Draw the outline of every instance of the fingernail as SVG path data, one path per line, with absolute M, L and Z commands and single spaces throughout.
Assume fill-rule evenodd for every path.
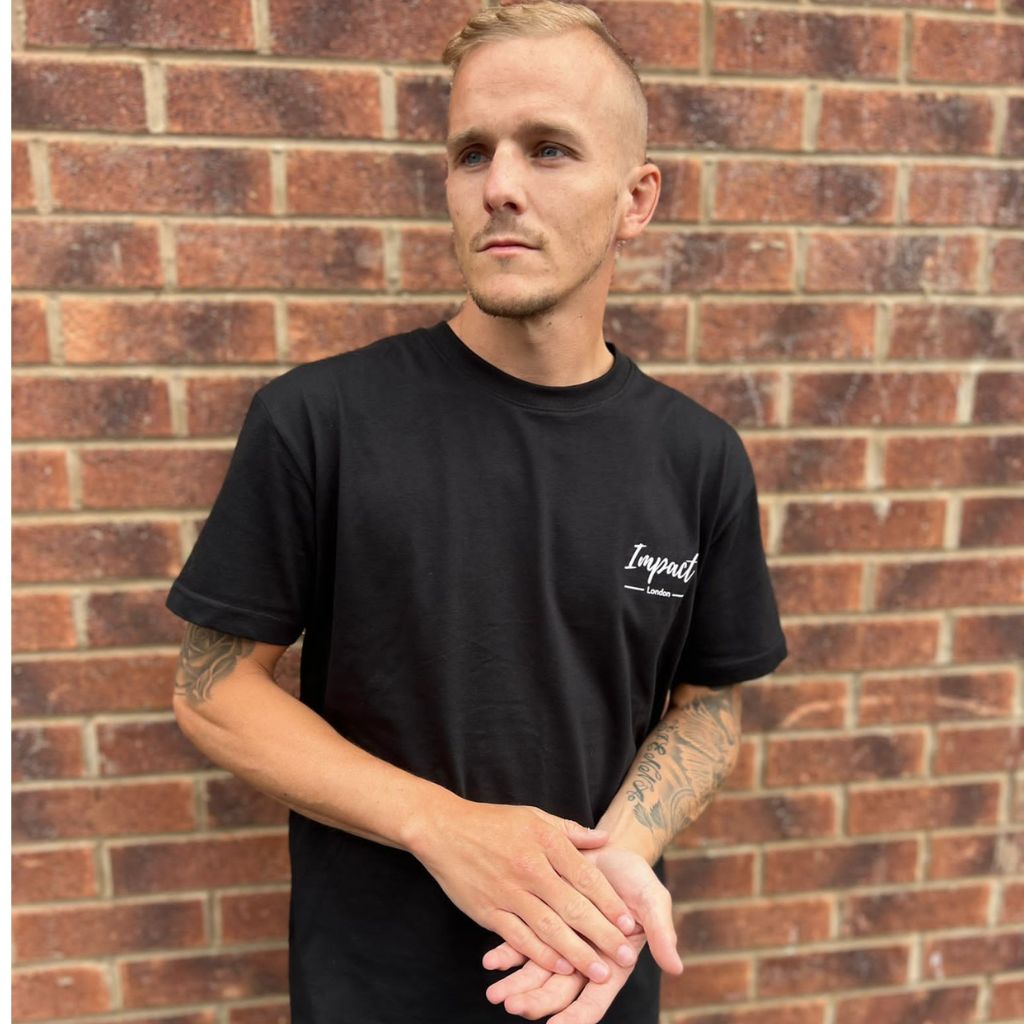
M 610 970 L 607 965 L 598 961 L 594 961 L 590 966 L 587 973 L 591 980 L 598 982 L 604 982 L 610 975 Z
M 635 922 L 633 918 L 627 914 L 623 914 L 617 921 L 618 927 L 627 935 L 632 932 L 635 927 Z
M 634 964 L 636 959 L 634 951 L 630 946 L 623 944 L 616 950 L 616 960 L 622 966 L 630 966 Z
M 555 965 L 556 973 L 567 975 L 574 973 L 574 967 L 569 962 L 562 958 L 559 958 Z

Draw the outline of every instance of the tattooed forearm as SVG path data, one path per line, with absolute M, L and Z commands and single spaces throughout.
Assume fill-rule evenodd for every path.
M 626 783 L 626 796 L 636 821 L 651 832 L 661 848 L 700 815 L 732 770 L 738 753 L 739 731 L 736 695 L 728 688 L 703 695 L 682 706 L 673 707 L 638 755 Z
M 238 660 L 251 652 L 255 645 L 253 640 L 227 634 L 189 623 L 182 646 L 175 681 L 175 694 L 185 697 L 192 706 L 207 700 L 214 685 L 232 672 Z

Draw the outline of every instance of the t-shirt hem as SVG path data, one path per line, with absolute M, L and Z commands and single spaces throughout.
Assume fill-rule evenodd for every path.
M 677 673 L 676 685 L 684 683 L 712 688 L 721 687 L 759 678 L 771 673 L 789 655 L 784 635 L 777 642 L 769 649 L 756 655 L 736 661 L 724 662 L 696 662 L 682 666 Z
M 285 622 L 264 612 L 234 607 L 193 592 L 176 581 L 172 586 L 166 599 L 166 605 L 175 615 L 194 624 L 262 642 L 280 645 L 291 645 L 302 632 L 301 626 Z

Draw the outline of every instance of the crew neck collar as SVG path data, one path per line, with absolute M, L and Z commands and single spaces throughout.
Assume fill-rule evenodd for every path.
M 596 378 L 575 385 L 553 386 L 531 382 L 510 374 L 484 359 L 466 345 L 451 328 L 447 321 L 442 320 L 426 332 L 444 357 L 475 382 L 506 400 L 520 405 L 555 411 L 573 411 L 593 406 L 612 398 L 622 390 L 631 374 L 634 363 L 610 342 L 604 341 L 613 358 L 613 364 L 605 373 Z

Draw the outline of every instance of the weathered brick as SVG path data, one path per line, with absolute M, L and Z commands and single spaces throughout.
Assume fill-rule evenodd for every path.
M 946 510 L 944 501 L 879 499 L 875 501 L 788 502 L 785 506 L 780 551 L 788 553 L 805 553 L 839 551 L 872 551 L 932 549 L 942 547 Z
M 47 130 L 102 130 L 129 133 L 143 133 L 147 128 L 142 70 L 140 65 L 75 61 L 39 60 L 14 60 L 11 73 L 11 95 L 12 127 L 16 129 Z M 37 10 L 40 5 L 34 2 L 32 10 Z
M 27 726 L 11 729 L 11 744 L 12 780 L 17 782 L 47 779 L 65 779 L 80 778 L 85 770 L 83 755 L 82 730 L 79 725 L 54 725 L 50 726 Z
M 1024 25 L 1009 23 L 988 23 L 980 19 L 973 21 L 932 18 L 915 12 L 911 15 L 912 27 L 911 35 L 910 74 L 914 81 L 936 81 L 956 83 L 1020 85 L 1024 63 Z
M 903 944 L 885 947 L 847 949 L 825 952 L 799 953 L 761 959 L 759 974 L 759 996 L 764 999 L 803 994 L 897 985 L 908 981 L 909 951 Z
M 1024 435 L 960 436 L 933 435 L 890 437 L 886 442 L 884 472 L 886 486 L 896 488 L 926 488 L 992 486 L 1018 483 L 1024 475 Z
M 896 303 L 893 312 L 893 323 L 889 354 L 892 359 L 1024 359 L 1024 308 L 956 304 Z
M 217 1024 L 218 1017 L 216 1009 L 208 1009 L 203 1011 L 183 1012 L 170 1015 L 159 1014 L 136 1016 L 131 1017 L 132 1024 Z M 94 1018 L 90 1018 L 89 1024 L 121 1024 L 123 1018 Z M 275 1022 L 269 1024 L 289 1024 L 287 1017 Z
M 903 732 L 865 734 L 820 738 L 769 739 L 765 751 L 763 782 L 765 786 L 778 787 L 814 784 L 839 783 L 920 775 L 924 769 L 924 732 Z
M 975 286 L 980 260 L 979 242 L 975 237 L 926 235 L 848 235 L 816 233 L 808 238 L 806 288 L 810 292 L 830 291 L 887 292 L 924 291 L 954 292 L 972 290 Z
M 1005 717 L 1013 713 L 1016 680 L 1012 672 L 1004 671 L 897 676 L 866 676 L 861 683 L 857 712 L 859 725 L 875 725 L 934 722 Z
M 399 257 L 402 289 L 414 292 L 459 291 L 464 290 L 464 281 L 455 259 L 451 230 L 429 227 L 425 228 L 405 228 L 401 229 Z
M 151 225 L 124 223 L 62 222 L 17 220 L 11 224 L 12 287 L 59 289 L 103 289 L 159 287 L 163 281 L 158 248 L 156 228 Z
M 1024 277 L 1024 240 L 1013 238 L 997 238 L 993 243 L 991 249 L 991 262 L 990 289 L 993 294 L 1006 294 L 1017 295 L 1020 291 L 1020 282 Z
M 666 1019 L 672 1024 L 825 1024 L 826 1005 L 819 1001 L 802 1001 L 798 1003 L 790 1002 L 781 1006 L 744 1007 L 728 1010 L 701 1011 L 697 1010 L 690 1013 L 672 1014 Z
M 874 606 L 879 609 L 941 608 L 962 605 L 1024 603 L 1024 558 L 983 558 L 882 564 L 877 567 Z
M 681 222 L 698 222 L 701 216 L 701 190 L 702 174 L 701 161 L 691 158 L 675 158 L 658 155 L 657 164 L 662 173 L 661 190 L 652 223 Z
M 252 50 L 254 45 L 251 7 L 248 0 L 220 0 L 215 4 L 194 0 L 151 0 L 144 4 L 124 4 L 114 0 L 34 0 L 26 9 L 26 40 L 31 46 L 120 47 L 179 50 Z
M 963 499 L 960 541 L 960 548 L 985 547 L 999 545 L 1024 545 L 1024 498 L 979 497 Z
M 673 845 L 681 849 L 805 838 L 828 837 L 836 835 L 837 813 L 833 793 L 800 793 L 789 796 L 772 796 L 720 795 L 694 823 L 674 838 Z
M 1019 725 L 948 729 L 938 730 L 937 745 L 933 762 L 933 773 L 938 774 L 964 774 L 978 772 L 998 772 L 1013 771 L 1024 767 L 1024 729 Z
M 984 875 L 1013 874 L 1024 855 L 1024 832 L 1011 833 L 1000 832 L 988 834 L 929 835 L 930 853 L 928 860 L 928 878 L 937 880 Z
M 781 849 L 766 849 L 763 854 L 763 892 L 777 893 L 912 883 L 916 878 L 916 867 L 919 855 L 917 839 L 790 847 Z
M 735 854 L 701 854 L 667 857 L 665 863 L 667 884 L 676 902 L 688 902 L 747 897 L 754 895 L 754 853 L 739 853 Z
M 12 901 L 14 906 L 29 903 L 88 899 L 99 894 L 94 849 L 90 846 L 77 846 L 51 850 L 33 849 L 11 852 Z
M 369 290 L 382 288 L 384 284 L 381 234 L 378 229 L 358 227 L 321 228 L 317 227 L 239 226 L 191 224 L 177 228 L 177 259 L 179 284 L 184 288 L 242 288 L 314 290 Z
M 801 147 L 801 126 L 803 118 L 804 93 L 802 88 L 721 86 L 701 84 L 651 83 L 644 88 L 649 110 L 649 140 L 652 145 L 702 150 L 756 150 L 799 151 Z
M 290 1016 L 289 1005 L 287 1001 L 283 1001 L 262 1003 L 255 1006 L 246 1006 L 230 1005 L 228 1017 L 228 1024 L 290 1024 Z M 210 1024 L 215 1024 L 211 1019 Z
M 821 91 L 821 107 L 815 148 L 820 151 L 865 153 L 990 154 L 994 147 L 994 112 L 992 98 L 971 93 L 898 92 L 824 87 Z
M 201 785 L 201 791 L 205 799 L 209 828 L 229 828 L 259 826 L 287 825 L 288 810 L 285 805 L 258 791 L 236 777 L 204 779 Z
M 171 782 L 70 786 L 57 789 L 18 790 L 12 794 L 12 841 L 45 840 L 140 833 L 189 831 L 195 827 L 192 784 L 188 781 Z
M 1024 156 L 1024 96 L 1007 95 L 1007 111 L 1008 115 L 1002 150 L 1002 155 L 1009 157 L 1016 156 Z
M 754 739 L 741 737 L 736 765 L 723 784 L 723 790 L 733 792 L 752 791 L 758 787 L 759 770 L 758 765 L 758 744 Z
M 345 216 L 400 216 L 441 219 L 447 216 L 444 181 L 446 169 L 443 156 L 408 152 L 387 153 L 375 152 L 300 150 L 289 152 L 287 162 L 287 200 L 289 212 L 300 215 L 325 214 Z
M 88 596 L 86 607 L 88 644 L 93 647 L 131 646 L 149 644 L 179 644 L 184 631 L 184 623 L 165 608 L 166 587 L 155 591 L 139 590 L 93 593 Z
M 35 204 L 35 198 L 30 165 L 27 142 L 23 140 L 13 140 L 11 152 L 11 172 L 12 210 L 27 210 L 33 208 Z
M 824 671 L 858 671 L 869 669 L 933 664 L 937 655 L 938 623 L 930 620 L 903 619 L 894 621 L 884 619 L 827 623 L 800 623 L 788 625 L 786 632 L 789 654 L 782 670 L 789 672 Z
M 1001 786 L 996 782 L 925 786 L 921 785 L 889 787 L 879 789 L 861 788 L 849 790 L 848 831 L 852 835 L 886 832 L 891 833 L 920 830 L 996 824 Z
M 986 615 L 965 615 L 956 617 L 954 629 L 954 661 L 994 661 L 1020 659 L 1024 658 L 1024 614 L 990 614 Z
M 11 595 L 11 632 L 13 653 L 74 648 L 77 643 L 69 596 L 65 594 L 35 593 L 16 593 Z
M 1024 172 L 1011 169 L 918 165 L 911 168 L 908 202 L 908 224 L 977 225 L 996 227 L 1018 227 L 1024 224 Z
M 170 709 L 176 654 L 121 657 L 86 657 L 43 659 L 15 663 L 12 668 L 12 718 L 126 712 L 164 711 Z
M 653 378 L 686 395 L 736 426 L 776 426 L 779 421 L 777 397 L 780 389 L 780 379 L 777 373 L 740 371 L 735 373 L 655 373 Z
M 691 305 L 688 300 L 666 298 L 653 303 L 629 303 L 614 301 L 605 306 L 604 337 L 636 361 L 642 362 L 651 360 L 682 361 L 687 358 L 687 336 Z
M 688 980 L 683 985 L 681 976 L 665 975 L 661 987 L 661 998 L 664 1004 L 674 1007 L 699 1006 L 709 1004 L 733 1003 L 749 1000 L 752 994 L 752 960 L 727 960 L 717 958 L 711 962 L 686 964 L 685 973 Z
M 840 901 L 840 935 L 846 937 L 859 937 L 909 931 L 918 932 L 982 926 L 986 923 L 990 891 L 988 885 L 972 885 L 919 891 L 847 896 Z
M 53 450 L 14 450 L 11 456 L 11 475 L 12 511 L 17 512 L 64 510 L 70 508 L 66 452 Z
M 114 449 L 88 449 L 80 453 L 82 500 L 83 508 L 101 509 L 161 507 L 170 508 L 207 508 L 212 504 L 223 481 L 231 454 L 229 450 L 191 449 Z
M 991 932 L 952 938 L 938 938 L 927 941 L 923 944 L 921 961 L 926 979 L 972 974 L 992 974 L 1004 971 L 1019 971 L 1024 963 L 1024 931 L 1018 930 L 1005 933 Z
M 397 136 L 402 139 L 440 143 L 445 140 L 447 128 L 447 117 L 450 89 L 449 76 L 418 73 L 405 73 L 397 72 L 395 76 L 397 119 Z
M 111 843 L 109 850 L 113 891 L 115 895 L 174 892 L 244 885 L 256 885 L 287 882 L 290 876 L 286 830 L 281 830 L 275 834 L 244 835 L 198 838 L 161 842 L 143 841 L 120 844 Z
M 1003 900 L 1000 917 L 1000 923 L 1024 922 L 1024 881 L 1017 883 L 1006 882 L 1003 892 Z
M 804 13 L 748 8 L 725 8 L 714 11 L 713 71 L 727 73 L 821 77 L 844 79 L 896 79 L 899 67 L 900 17 L 890 15 L 840 15 L 814 12 Z
M 676 929 L 680 939 L 680 952 L 684 960 L 688 953 L 701 954 L 708 952 L 753 948 L 775 948 L 788 944 L 808 944 L 830 938 L 830 908 L 825 899 L 817 899 L 761 901 L 723 908 L 705 908 L 685 910 L 676 915 Z
M 273 377 L 263 375 L 247 377 L 190 378 L 186 383 L 188 419 L 188 433 L 194 437 L 228 437 L 234 439 L 237 435 L 254 393 Z
M 778 679 L 763 682 L 753 681 L 745 683 L 743 693 L 742 720 L 743 733 L 760 732 L 772 733 L 808 729 L 833 729 L 841 727 L 845 721 L 849 694 L 847 685 L 840 681 L 810 679 L 797 682 L 784 682 Z
M 382 130 L 378 73 L 370 71 L 345 71 L 258 67 L 222 67 L 203 65 L 170 65 L 166 70 L 166 104 L 168 132 L 211 135 L 286 136 L 309 138 L 379 138 Z
M 831 372 L 827 373 L 801 373 L 793 375 L 792 390 L 791 423 L 798 425 L 831 426 L 860 425 L 914 425 L 947 424 L 955 421 L 960 377 L 955 373 L 866 373 Z
M 795 491 L 826 491 L 836 489 L 854 489 L 863 486 L 866 467 L 866 442 L 860 438 L 779 438 L 751 437 L 746 444 L 755 472 L 760 493 Z
M 977 378 L 972 423 L 999 423 L 1016 424 L 1024 421 L 1024 373 L 1000 372 L 980 373 Z
M 98 965 L 61 965 L 29 970 L 16 970 L 12 972 L 12 1020 L 23 1021 L 53 1018 L 69 1018 L 108 1011 L 114 1008 L 107 967 Z
M 991 1021 L 1006 1021 L 1010 1022 L 1024 1018 L 1024 979 L 1009 978 L 1005 979 L 995 978 L 992 983 L 992 997 L 990 1007 Z
M 50 144 L 51 184 L 56 210 L 102 212 L 241 214 L 269 214 L 271 210 L 270 160 L 269 153 L 235 148 L 134 145 L 99 145 L 88 143 L 64 142 Z
M 203 945 L 206 938 L 203 917 L 203 903 L 199 898 L 184 900 L 25 911 L 15 912 L 12 928 L 13 941 L 19 960 L 100 957 L 152 949 L 175 948 L 192 948 Z
M 856 996 L 842 1000 L 837 1005 L 835 1024 L 904 1024 L 934 1022 L 944 1024 L 974 1024 L 978 1019 L 976 1012 L 980 990 L 977 985 L 945 988 L 931 988 L 869 996 Z
M 184 735 L 175 720 L 166 721 L 128 722 L 101 722 L 96 725 L 99 775 L 104 776 L 126 776 L 175 772 L 191 772 L 209 769 L 214 766 Z
M 804 564 L 773 565 L 771 575 L 779 610 L 783 615 L 822 614 L 859 610 L 861 601 L 863 566 L 857 563 L 808 565 Z
M 225 894 L 218 898 L 220 913 L 222 940 L 226 943 L 287 940 L 288 930 L 289 897 L 287 891 L 275 892 L 263 892 L 237 895 Z
M 588 5 L 598 14 L 626 52 L 632 57 L 641 72 L 656 68 L 695 70 L 699 67 L 700 49 L 700 8 L 695 4 L 682 5 L 672 2 L 648 2 L 637 4 L 628 0 L 592 0 Z
M 44 301 L 40 298 L 12 298 L 11 309 L 11 351 L 12 363 L 16 365 L 39 363 L 47 363 L 49 359 L 49 351 L 46 328 Z

